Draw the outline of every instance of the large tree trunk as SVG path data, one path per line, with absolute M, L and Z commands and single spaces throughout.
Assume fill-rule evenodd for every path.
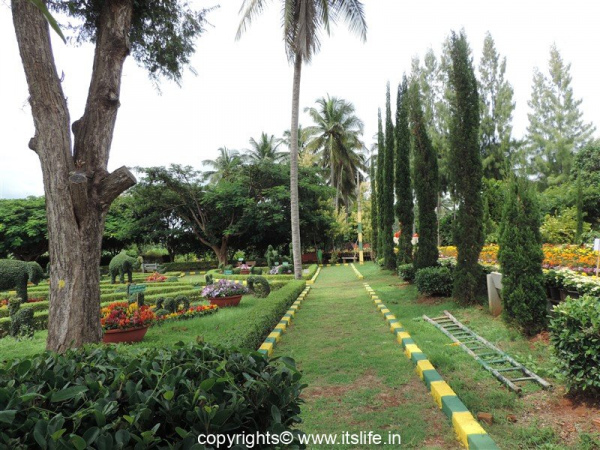
M 291 227 L 292 235 L 293 255 L 294 273 L 296 279 L 302 279 L 302 252 L 300 234 L 299 202 L 298 185 L 298 133 L 299 111 L 299 101 L 302 63 L 302 56 L 296 53 L 294 67 L 293 90 L 292 105 L 291 138 L 290 161 L 290 185 L 291 207 Z
M 123 167 L 110 174 L 106 170 L 119 102 L 120 84 L 123 63 L 129 52 L 128 36 L 131 20 L 132 0 L 106 0 L 99 19 L 93 72 L 84 116 L 73 124 L 74 144 L 72 149 L 70 116 L 55 65 L 51 48 L 48 25 L 39 10 L 27 0 L 12 0 L 13 19 L 17 40 L 29 90 L 35 133 L 29 144 L 30 148 L 38 154 L 42 169 L 45 193 L 51 268 L 51 281 L 47 348 L 59 352 L 91 342 L 98 342 L 102 336 L 99 314 L 100 297 L 99 276 L 102 237 L 106 213 L 113 200 L 122 192 L 136 183 L 133 175 Z

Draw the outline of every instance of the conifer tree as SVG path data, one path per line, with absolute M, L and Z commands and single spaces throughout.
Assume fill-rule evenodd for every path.
M 377 245 L 377 259 L 383 258 L 383 232 L 384 222 L 383 218 L 384 214 L 383 210 L 384 206 L 383 195 L 384 173 L 385 161 L 385 147 L 383 130 L 382 126 L 381 111 L 382 110 L 378 109 L 378 150 L 376 171 L 377 191 L 377 209 L 378 213 L 377 222 L 377 234 L 378 238 Z
M 483 225 L 482 176 L 482 165 L 479 147 L 479 127 L 480 121 L 477 85 L 470 56 L 470 52 L 465 33 L 457 34 L 453 32 L 451 38 L 451 57 L 450 84 L 453 92 L 451 102 L 449 175 L 451 184 L 458 206 L 458 210 L 454 227 L 454 238 L 457 248 L 457 265 L 455 270 L 453 296 L 459 302 L 469 304 L 475 303 L 480 271 L 478 264 L 479 255 L 484 243 Z
M 372 150 L 370 161 L 370 173 L 371 195 L 371 251 L 372 255 L 377 255 L 378 231 L 378 201 L 376 179 L 376 156 Z M 373 259 L 374 262 L 376 260 L 376 256 Z
M 501 59 L 495 47 L 494 40 L 488 31 L 484 41 L 483 53 L 479 67 L 479 85 L 481 126 L 480 127 L 480 148 L 482 159 L 484 177 L 500 180 L 506 176 L 506 161 L 510 159 L 511 150 L 512 116 L 515 106 L 513 99 L 513 87 L 505 80 L 506 64 L 506 57 Z
M 394 163 L 395 143 L 394 130 L 391 113 L 390 85 L 388 81 L 386 93 L 386 109 L 385 142 L 384 169 L 384 181 L 382 186 L 383 194 L 383 212 L 382 216 L 383 220 L 383 226 L 382 231 L 383 239 L 382 243 L 383 247 L 383 256 L 385 260 L 385 269 L 394 270 L 396 266 L 396 259 L 394 255 L 393 229 L 394 219 L 394 176 L 395 168 Z
M 546 322 L 546 297 L 542 267 L 543 258 L 542 239 L 540 232 L 540 214 L 535 193 L 526 180 L 518 179 L 510 182 L 507 191 L 500 230 L 498 258 L 503 276 L 502 283 L 503 315 L 508 322 L 518 325 L 527 335 L 535 335 L 543 329 Z
M 418 226 L 417 230 L 419 237 L 418 246 L 414 256 L 413 263 L 416 269 L 435 266 L 438 258 L 436 210 L 439 180 L 437 155 L 428 136 L 423 114 L 420 89 L 417 81 L 412 79 L 409 90 L 409 112 L 410 124 L 414 153 L 414 186 L 418 208 Z
M 411 241 L 414 218 L 413 205 L 413 196 L 411 183 L 410 162 L 410 133 L 408 121 L 408 82 L 406 76 L 404 76 L 402 82 L 398 87 L 396 117 L 395 139 L 396 139 L 396 156 L 395 161 L 396 171 L 395 182 L 396 204 L 396 216 L 398 220 L 400 228 L 400 234 L 398 246 L 397 265 L 412 263 L 412 245 Z
M 583 122 L 582 113 L 579 108 L 583 100 L 575 100 L 571 83 L 570 64 L 565 64 L 557 48 L 553 45 L 550 52 L 549 71 L 549 78 L 538 70 L 534 71 L 532 96 L 529 105 L 532 111 L 528 116 L 529 124 L 527 131 L 527 154 L 543 187 L 559 184 L 568 180 L 574 160 L 575 153 L 589 143 L 595 129 L 592 124 Z

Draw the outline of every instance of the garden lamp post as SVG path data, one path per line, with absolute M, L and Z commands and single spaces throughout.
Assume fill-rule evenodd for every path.
M 362 265 L 364 264 L 363 243 L 362 220 L 361 219 L 361 203 L 360 180 L 360 173 L 361 172 L 357 171 L 357 225 L 358 237 L 359 259 L 359 264 Z

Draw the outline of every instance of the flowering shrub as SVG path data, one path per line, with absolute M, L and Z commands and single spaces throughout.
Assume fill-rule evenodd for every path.
M 239 283 L 225 279 L 221 279 L 216 283 L 207 286 L 203 289 L 202 294 L 204 297 L 211 298 L 217 298 L 228 297 L 237 295 L 241 295 L 249 293 L 249 291 L 246 287 Z
M 101 324 L 104 330 L 137 328 L 150 326 L 156 319 L 154 312 L 147 306 L 138 307 L 137 303 L 117 302 L 101 309 Z
M 163 282 L 167 281 L 167 277 L 158 273 L 159 272 L 154 272 L 153 274 L 146 278 L 145 282 Z
M 568 291 L 575 291 L 582 295 L 586 294 L 596 297 L 600 297 L 600 280 L 594 277 L 583 276 L 566 269 L 561 269 L 559 270 L 549 270 L 545 272 L 545 281 L 547 286 L 560 289 L 564 289 Z
M 160 322 L 171 320 L 182 320 L 194 318 L 199 317 L 217 312 L 218 309 L 217 305 L 200 305 L 198 306 L 192 306 L 187 309 L 178 310 L 178 311 L 164 315 L 158 318 Z
M 292 274 L 293 272 L 293 266 L 289 265 L 282 265 L 274 266 L 269 272 L 269 274 L 273 275 L 282 274 Z

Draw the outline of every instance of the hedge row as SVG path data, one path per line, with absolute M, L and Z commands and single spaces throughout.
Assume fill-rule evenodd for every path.
M 221 273 L 219 269 L 215 269 L 208 272 L 218 279 L 239 280 L 246 280 L 250 275 L 225 275 Z M 294 280 L 294 274 L 271 275 L 267 272 L 262 275 L 264 277 L 269 281 L 274 280 Z M 316 272 L 318 268 L 318 264 L 313 264 L 308 267 L 308 272 L 303 275 L 302 279 L 306 280 L 310 280 Z
M 252 349 L 258 349 L 264 340 L 272 330 L 278 323 L 306 286 L 306 281 L 302 280 L 295 280 L 288 283 L 276 292 L 272 292 L 266 299 L 260 299 L 261 307 L 251 310 L 248 314 L 247 321 L 237 329 L 230 330 L 223 338 L 220 342 L 224 345 Z M 250 322 L 249 326 L 246 322 Z
M 0 448 L 129 449 L 140 448 L 200 448 L 197 441 L 199 435 L 250 435 L 289 432 L 296 436 L 300 433 L 294 426 L 300 423 L 301 376 L 292 360 L 285 358 L 270 361 L 258 353 L 241 352 L 208 345 L 181 344 L 172 348 L 149 348 L 134 352 L 122 352 L 107 346 L 68 351 L 63 355 L 46 352 L 29 359 L 12 361 L 0 366 L 0 385 L 4 387 L 0 400 Z

